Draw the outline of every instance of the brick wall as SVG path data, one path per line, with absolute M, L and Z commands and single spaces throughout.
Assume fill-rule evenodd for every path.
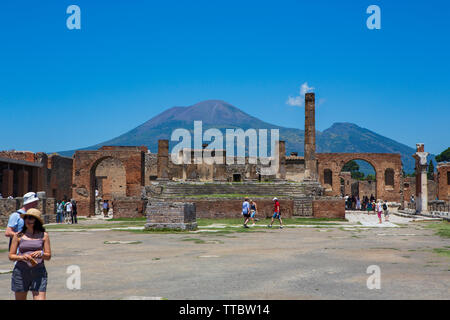
M 114 199 L 112 203 L 113 215 L 114 218 L 130 218 L 143 217 L 146 203 L 147 202 L 138 198 L 124 198 L 122 199 Z
M 10 214 L 17 210 L 21 208 L 23 203 L 23 198 L 16 198 L 12 199 L 0 199 L 0 227 L 6 227 Z M 36 208 L 40 210 L 43 215 L 43 217 L 45 224 L 52 223 L 56 222 L 56 200 L 53 198 L 44 198 L 40 199 Z
M 313 216 L 316 218 L 340 218 L 345 219 L 345 199 L 319 199 L 317 200 L 313 200 Z
M 198 218 L 242 218 L 242 200 L 234 200 L 214 199 L 212 200 L 190 200 L 196 205 L 196 213 Z M 257 217 L 260 218 L 272 217 L 274 205 L 272 200 L 255 200 L 257 207 Z M 293 217 L 294 207 L 294 200 L 285 200 L 279 199 L 282 216 L 288 218 Z
M 147 204 L 146 209 L 147 222 L 145 226 L 146 229 L 164 229 L 166 228 L 173 229 L 192 230 L 197 228 L 196 217 L 196 208 L 195 204 L 186 202 L 170 202 L 152 201 Z

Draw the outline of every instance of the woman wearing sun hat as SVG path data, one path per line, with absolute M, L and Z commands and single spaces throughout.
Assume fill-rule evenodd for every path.
M 50 242 L 48 234 L 43 226 L 44 222 L 41 213 L 38 209 L 31 208 L 25 213 L 20 215 L 24 220 L 24 225 L 22 231 L 14 235 L 9 253 L 9 259 L 16 262 L 12 274 L 11 288 L 15 293 L 16 300 L 26 300 L 28 292 L 32 290 L 33 300 L 46 300 L 47 272 L 44 264 L 44 260 L 50 260 L 51 256 Z

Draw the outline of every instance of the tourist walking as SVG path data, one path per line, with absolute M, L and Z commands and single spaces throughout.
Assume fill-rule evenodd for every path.
M 10 215 L 5 233 L 5 236 L 10 238 L 9 243 L 9 248 L 10 250 L 13 237 L 20 232 L 21 232 L 24 225 L 24 221 L 21 217 L 21 215 L 26 213 L 27 210 L 34 208 L 37 206 L 39 200 L 37 196 L 34 192 L 28 192 L 23 197 L 23 204 L 22 208 L 14 212 Z
M 108 200 L 104 200 L 103 203 L 103 213 L 105 218 L 108 218 L 109 206 Z
M 242 202 L 242 214 L 244 218 L 244 224 L 243 224 L 245 228 L 249 228 L 247 225 L 248 222 L 250 218 L 250 207 L 249 200 L 247 197 L 244 200 L 243 204 Z
M 72 199 L 71 201 L 72 207 L 72 217 L 71 215 L 72 220 L 72 224 L 77 224 L 77 206 L 76 201 Z
M 382 222 L 382 216 L 381 218 L 382 212 L 382 207 L 381 200 L 378 200 L 377 204 L 376 205 L 376 209 L 379 220 L 379 224 L 383 223 Z
M 33 300 L 46 300 L 47 272 L 44 264 L 44 260 L 50 260 L 51 256 L 50 242 L 48 234 L 43 226 L 44 222 L 42 218 L 41 213 L 38 209 L 33 208 L 26 211 L 26 213 L 20 215 L 24 220 L 24 226 L 22 231 L 14 235 L 9 253 L 9 259 L 16 262 L 12 274 L 11 285 L 11 289 L 15 294 L 15 300 L 26 300 L 28 292 L 32 290 Z
M 387 202 L 385 201 L 382 206 L 384 214 L 385 220 L 385 221 L 389 221 L 389 212 L 387 204 Z
M 250 219 L 251 219 L 253 223 L 252 222 L 252 226 L 255 226 L 255 218 L 257 211 L 257 207 L 256 202 L 255 202 L 252 200 L 250 200 Z
M 361 210 L 361 202 L 359 196 L 357 196 L 356 199 L 356 210 Z
M 274 220 L 276 217 L 279 221 L 280 225 L 280 229 L 282 229 L 283 228 L 281 216 L 280 204 L 277 198 L 275 198 L 277 197 L 273 198 L 274 206 L 274 213 L 272 217 L 271 222 L 268 226 L 270 228 L 272 227 Z
M 73 207 L 71 202 L 70 201 L 66 201 L 68 202 L 65 204 L 66 215 L 65 222 L 70 225 L 72 216 L 72 211 Z

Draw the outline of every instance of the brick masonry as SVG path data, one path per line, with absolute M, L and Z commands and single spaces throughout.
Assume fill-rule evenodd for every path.
M 114 218 L 132 218 L 143 217 L 145 216 L 144 212 L 146 204 L 146 201 L 142 200 L 139 198 L 120 198 L 118 199 L 114 199 L 112 203 L 113 214 Z
M 345 219 L 345 199 L 335 199 L 329 198 L 331 199 L 319 199 L 313 201 L 313 217 L 318 218 L 340 218 Z
M 125 182 L 126 184 L 125 197 L 140 197 L 141 189 L 144 184 L 145 175 L 145 154 L 149 150 L 145 147 L 122 147 L 104 146 L 98 150 L 90 151 L 77 151 L 74 156 L 73 173 L 72 198 L 76 200 L 78 205 L 78 214 L 81 216 L 90 216 L 95 214 L 94 184 L 95 180 L 95 173 L 98 165 L 103 161 L 107 159 L 114 159 L 120 161 L 125 169 Z
M 401 154 L 377 153 L 318 153 L 316 156 L 318 160 L 318 164 L 319 182 L 324 186 L 324 173 L 326 169 L 331 170 L 332 174 L 332 191 L 325 192 L 325 195 L 334 196 L 339 196 L 341 192 L 340 187 L 340 178 L 339 176 L 344 165 L 351 160 L 363 160 L 372 165 L 376 173 L 376 197 L 383 200 L 400 203 L 402 198 L 402 181 L 403 183 Z M 393 170 L 394 185 L 386 185 L 385 180 L 388 168 Z
M 442 162 L 437 164 L 437 195 L 439 199 L 439 200 L 450 201 L 450 162 Z
M 197 218 L 242 218 L 242 206 L 243 200 L 228 199 L 214 199 L 212 200 L 190 200 L 196 205 Z M 263 200 L 255 199 L 257 206 L 257 218 L 263 218 L 272 217 L 274 205 L 272 200 L 266 199 Z M 279 199 L 282 216 L 288 218 L 293 217 L 294 205 L 294 200 L 287 200 Z
M 16 198 L 12 199 L 0 199 L 0 227 L 6 227 L 9 219 L 10 214 L 17 210 L 21 208 L 23 203 L 23 198 Z M 53 198 L 41 198 L 38 203 L 37 209 L 41 210 L 45 224 L 50 223 L 56 223 L 56 200 Z
M 195 204 L 186 202 L 172 202 L 152 201 L 147 203 L 146 210 L 147 222 L 145 225 L 145 229 L 168 229 L 191 230 L 197 229 L 196 214 L 196 208 Z

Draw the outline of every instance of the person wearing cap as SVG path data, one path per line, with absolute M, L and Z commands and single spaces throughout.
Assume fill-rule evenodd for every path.
M 41 212 L 37 209 L 33 208 L 21 215 L 25 222 L 22 231 L 14 235 L 9 253 L 9 259 L 16 262 L 12 274 L 11 289 L 15 294 L 16 300 L 26 300 L 28 292 L 32 290 L 33 300 L 46 300 L 47 272 L 44 264 L 44 260 L 51 260 L 50 238 L 48 234 L 45 230 Z
M 5 233 L 5 236 L 10 238 L 9 243 L 9 248 L 11 247 L 11 243 L 13 238 L 17 233 L 21 232 L 24 225 L 24 222 L 20 215 L 23 214 L 28 210 L 37 206 L 39 200 L 35 192 L 28 192 L 23 197 L 23 207 L 10 215 Z
M 280 204 L 277 198 L 273 198 L 274 206 L 274 213 L 272 217 L 271 223 L 267 226 L 270 228 L 272 227 L 274 220 L 276 217 L 279 221 L 280 225 L 280 229 L 282 229 L 283 228 L 282 221 L 281 217 Z
M 246 197 L 242 205 L 242 214 L 244 217 L 244 226 L 245 228 L 249 228 L 247 225 L 248 222 L 250 218 L 250 208 L 249 199 L 250 198 Z

